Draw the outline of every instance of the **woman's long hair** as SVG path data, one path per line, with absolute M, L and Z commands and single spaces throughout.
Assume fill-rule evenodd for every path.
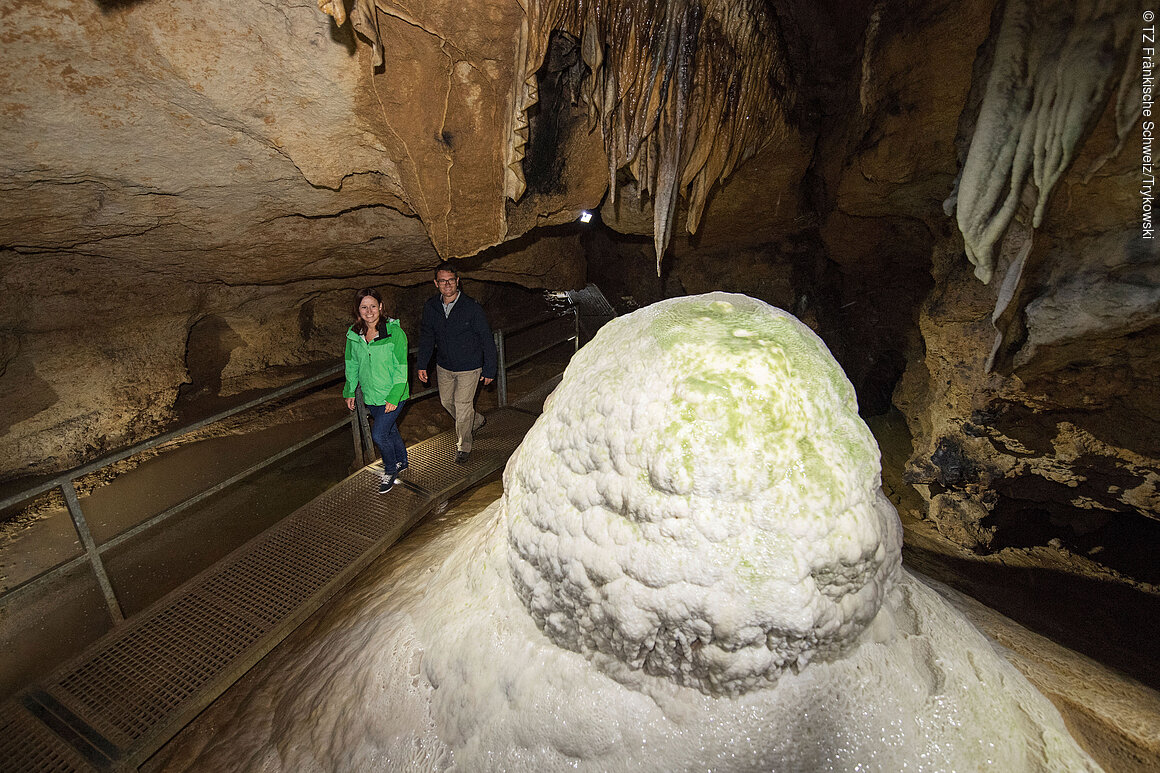
M 352 328 L 358 335 L 364 335 L 368 332 L 366 323 L 361 317 L 359 311 L 362 300 L 366 297 L 371 297 L 382 305 L 382 299 L 380 294 L 375 288 L 365 288 L 358 291 L 354 300 L 353 311 L 354 323 Z

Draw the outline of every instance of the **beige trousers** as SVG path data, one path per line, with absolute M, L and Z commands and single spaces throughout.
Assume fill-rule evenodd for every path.
M 437 365 L 437 381 L 441 403 L 454 419 L 457 438 L 457 450 L 467 452 L 472 451 L 472 432 L 484 423 L 484 417 L 474 409 L 474 399 L 482 370 L 477 368 L 469 371 L 449 371 Z

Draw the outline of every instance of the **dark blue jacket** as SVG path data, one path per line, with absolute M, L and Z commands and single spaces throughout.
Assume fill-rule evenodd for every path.
M 483 310 L 477 301 L 465 295 L 462 290 L 448 317 L 444 315 L 441 296 L 437 295 L 427 301 L 422 313 L 416 369 L 427 370 L 434 350 L 438 366 L 451 371 L 465 371 L 482 368 L 481 377 L 495 379 L 497 367 L 497 355 L 492 333 Z

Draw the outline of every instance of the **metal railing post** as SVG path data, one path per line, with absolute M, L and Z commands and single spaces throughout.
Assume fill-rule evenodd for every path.
M 65 500 L 76 531 L 91 565 L 106 602 L 112 622 L 116 625 L 124 621 L 124 614 L 117 599 L 105 569 L 98 550 L 89 530 L 72 481 L 61 483 L 60 488 Z
M 362 440 L 359 415 L 357 409 L 357 400 L 356 402 L 356 410 L 351 411 L 348 420 L 350 424 L 352 436 L 354 452 L 354 465 L 355 469 L 360 469 L 364 466 L 363 455 Z
M 362 466 L 373 463 L 377 456 L 376 450 L 373 443 L 366 406 L 361 387 L 356 390 L 356 411 L 362 437 Z
M 497 353 L 497 393 L 498 407 L 502 408 L 506 406 L 507 402 L 507 385 L 506 360 L 504 342 L 504 334 L 502 330 L 497 330 L 493 332 Z
M 574 328 L 574 352 L 577 352 L 580 347 L 580 316 L 579 307 L 573 304 Z

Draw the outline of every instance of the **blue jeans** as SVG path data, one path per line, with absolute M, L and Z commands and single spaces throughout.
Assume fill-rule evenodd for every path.
M 371 430 L 372 440 L 379 451 L 384 464 L 384 470 L 388 473 L 394 472 L 400 464 L 407 467 L 407 450 L 397 427 L 397 420 L 404 406 L 405 400 L 398 405 L 394 411 L 387 412 L 384 405 L 366 405 L 367 412 L 372 424 Z

